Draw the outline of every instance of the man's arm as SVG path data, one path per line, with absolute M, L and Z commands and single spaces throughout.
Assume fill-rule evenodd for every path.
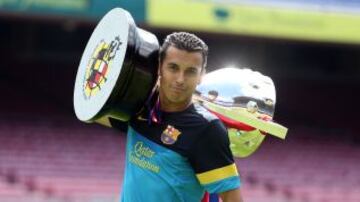
M 240 191 L 234 191 L 241 186 L 241 182 L 229 145 L 229 140 L 226 128 L 218 119 L 214 119 L 209 124 L 207 128 L 203 132 L 202 138 L 193 145 L 189 153 L 189 161 L 195 171 L 197 179 L 207 192 L 212 193 L 222 193 L 225 202 L 227 198 L 232 200 L 227 201 L 242 202 Z
M 233 190 L 232 190 L 221 193 L 219 193 L 219 195 L 223 202 L 243 202 L 241 194 L 240 188 L 238 188 Z

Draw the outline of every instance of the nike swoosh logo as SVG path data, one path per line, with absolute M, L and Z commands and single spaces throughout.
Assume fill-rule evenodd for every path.
M 149 120 L 145 118 L 144 119 L 141 115 L 137 117 L 138 120 L 143 121 L 147 121 Z

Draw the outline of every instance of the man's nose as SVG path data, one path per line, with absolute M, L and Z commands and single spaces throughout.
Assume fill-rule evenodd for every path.
M 179 72 L 176 78 L 176 82 L 179 84 L 183 84 L 185 80 L 185 76 L 184 72 Z

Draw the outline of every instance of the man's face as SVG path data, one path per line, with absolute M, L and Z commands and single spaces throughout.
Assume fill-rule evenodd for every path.
M 187 107 L 191 100 L 193 92 L 194 93 L 196 86 L 200 83 L 203 73 L 202 71 L 203 59 L 201 52 L 190 52 L 183 50 L 178 49 L 173 46 L 169 46 L 166 52 L 166 55 L 163 61 L 160 65 L 159 72 L 160 70 L 160 89 L 159 89 L 161 105 L 163 110 L 170 111 L 174 111 L 181 110 Z

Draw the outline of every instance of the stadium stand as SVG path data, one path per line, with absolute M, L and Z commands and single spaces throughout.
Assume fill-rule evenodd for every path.
M 360 148 L 346 141 L 342 141 L 337 138 L 327 136 L 320 131 L 305 127 L 298 126 L 293 128 L 293 131 L 285 142 L 268 139 L 259 151 L 249 158 L 245 159 L 238 159 L 237 163 L 244 178 L 244 194 L 246 199 L 250 201 L 274 201 L 329 202 L 341 201 L 354 202 L 360 200 L 360 176 L 358 170 L 360 170 L 360 164 L 357 162 L 360 157 Z M 258 196 L 264 196 L 263 200 Z
M 113 202 L 118 200 L 122 181 L 125 136 L 116 131 L 78 121 L 72 111 L 72 97 L 74 76 L 78 59 L 83 47 L 71 51 L 59 45 L 79 46 L 84 44 L 90 28 L 83 29 L 80 34 L 64 33 L 48 25 L 31 27 L 27 22 L 9 22 L 0 32 L 4 32 L 0 40 L 4 44 L 0 52 L 5 59 L 0 68 L 0 202 Z M 261 56 L 265 51 L 269 58 L 259 65 L 267 68 L 284 67 L 275 73 L 284 72 L 281 77 L 273 72 L 277 87 L 278 98 L 276 119 L 290 129 L 287 140 L 283 141 L 269 137 L 254 155 L 245 159 L 236 159 L 242 177 L 245 202 L 360 202 L 360 152 L 358 132 L 359 126 L 357 116 L 359 109 L 352 103 L 358 101 L 359 83 L 357 78 L 348 81 L 349 75 L 358 75 L 358 68 L 349 69 L 345 67 L 359 67 L 358 59 L 345 64 L 352 58 L 357 58 L 358 48 L 343 51 L 333 48 L 333 57 L 327 55 L 330 46 L 323 46 L 320 50 L 326 50 L 321 59 L 314 44 L 302 50 L 278 47 L 290 47 L 289 43 L 279 41 L 279 45 L 268 43 L 258 49 L 253 48 L 265 41 L 242 39 L 241 44 L 230 41 L 221 42 L 221 37 L 213 37 L 224 45 L 223 54 L 237 56 L 259 51 L 259 55 L 247 55 L 254 60 L 248 64 L 261 60 Z M 340 57 L 339 69 L 316 72 L 313 68 L 328 60 L 328 67 L 336 63 L 328 58 Z M 299 69 L 304 75 L 309 72 L 314 73 L 313 80 L 296 75 L 290 78 L 289 74 L 296 71 L 295 67 L 302 59 L 305 63 Z M 59 47 L 64 49 L 48 56 L 50 47 Z M 334 81 L 324 81 L 326 73 L 334 76 Z M 59 32 L 57 41 L 46 37 L 54 34 Z M 305 52 L 315 57 L 298 59 Z M 293 63 L 282 60 L 293 55 Z M 25 30 L 29 31 L 26 38 L 21 38 Z M 212 59 L 215 67 L 222 65 L 215 63 L 217 59 Z M 305 62 L 316 63 L 311 67 Z M 278 63 L 269 66 L 269 61 Z M 222 46 L 215 44 L 217 50 Z M 66 61 L 67 52 L 71 53 Z M 47 32 L 48 28 L 55 31 Z M 43 50 L 35 51 L 44 46 Z M 336 114 L 331 110 L 336 108 Z M 308 66 L 309 71 L 303 70 Z M 70 42 L 64 39 L 68 37 Z
M 118 195 L 120 187 L 122 168 L 122 164 L 124 156 L 122 151 L 124 138 L 111 132 L 97 128 L 91 127 L 80 129 L 75 127 L 73 128 L 49 127 L 48 123 L 30 123 L 19 122 L 15 129 L 2 124 L 0 127 L 1 132 L 0 141 L 5 144 L 0 147 L 0 162 L 2 173 L 2 178 L 1 185 L 7 188 L 0 191 L 0 197 L 7 196 L 13 196 L 15 201 L 21 200 L 22 196 L 25 201 L 29 193 L 35 193 L 56 199 L 67 197 L 73 201 L 112 201 Z
M 119 132 L 92 125 L 85 125 L 69 119 L 58 124 L 47 122 L 20 121 L 9 126 L 6 122 L 1 122 L 0 127 L 1 134 L 0 142 L 4 143 L 0 148 L 0 169 L 1 173 L 0 188 L 1 201 L 28 201 L 29 196 L 35 201 L 83 202 L 88 201 L 100 202 L 115 201 L 120 192 L 123 168 L 125 136 L 118 134 Z M 359 168 L 360 149 L 357 145 L 353 145 L 330 136 L 326 137 L 317 130 L 305 127 L 296 126 L 285 142 L 269 138 L 253 156 L 245 159 L 237 159 L 237 164 L 240 170 L 244 185 L 243 189 L 245 201 L 260 202 L 268 201 L 273 202 L 333 202 L 337 201 L 356 202 L 360 200 L 360 176 L 358 172 Z

